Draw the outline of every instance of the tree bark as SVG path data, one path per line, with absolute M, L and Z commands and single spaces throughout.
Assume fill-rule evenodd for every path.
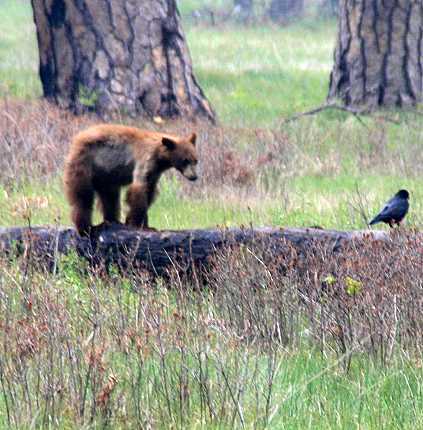
M 253 0 L 234 0 L 234 8 L 232 14 L 232 15 L 240 21 L 244 23 L 246 23 L 252 19 L 253 15 Z
M 304 0 L 272 0 L 269 7 L 269 15 L 272 21 L 279 23 L 283 23 L 295 18 L 299 17 L 303 12 L 304 6 Z
M 45 97 L 64 107 L 80 113 L 91 109 L 102 115 L 108 112 L 122 112 L 132 115 L 144 115 L 149 117 L 171 118 L 180 116 L 205 118 L 214 121 L 214 113 L 193 74 L 191 61 L 175 0 L 122 0 L 118 1 L 98 0 L 32 0 L 40 57 L 40 67 L 39 71 Z
M 163 275 L 167 269 L 177 268 L 181 272 L 188 272 L 194 267 L 207 267 L 212 256 L 219 250 L 229 246 L 252 245 L 264 246 L 277 256 L 290 251 L 287 244 L 299 253 L 309 251 L 313 244 L 322 244 L 328 253 L 341 251 L 346 244 L 357 243 L 372 240 L 385 241 L 389 240 L 389 235 L 381 231 L 336 231 L 332 230 L 283 228 L 232 228 L 224 230 L 217 229 L 150 232 L 129 230 L 123 227 L 111 228 L 101 231 L 95 245 L 86 238 L 80 238 L 73 229 L 41 227 L 29 228 L 14 227 L 12 228 L 0 228 L 0 249 L 3 253 L 15 250 L 29 258 L 37 258 L 43 265 L 54 266 L 57 255 L 67 253 L 73 249 L 89 261 L 97 264 L 101 262 L 106 264 L 115 263 L 124 267 L 131 265 L 141 267 L 154 275 Z
M 380 106 L 390 107 L 395 106 L 413 105 L 422 101 L 423 81 L 423 2 L 414 0 L 341 0 L 339 6 L 338 34 L 335 52 L 335 62 L 330 78 L 329 99 L 340 98 L 347 106 L 362 107 L 372 110 Z

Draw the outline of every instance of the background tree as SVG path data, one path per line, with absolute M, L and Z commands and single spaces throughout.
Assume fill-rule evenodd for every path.
M 40 57 L 40 76 L 45 97 L 66 108 L 79 112 L 91 109 L 99 113 L 118 110 L 134 115 L 142 114 L 151 117 L 199 116 L 213 121 L 214 114 L 193 74 L 191 61 L 175 0 L 125 0 L 115 1 L 93 0 L 32 0 Z
M 322 0 L 318 8 L 319 14 L 325 16 L 337 16 L 338 12 L 339 2 L 339 0 Z
M 234 16 L 238 19 L 243 22 L 248 22 L 252 18 L 254 13 L 253 8 L 253 0 L 234 0 L 234 8 L 232 14 Z
M 272 0 L 270 4 L 268 13 L 271 19 L 275 22 L 282 23 L 298 17 L 303 13 L 304 7 L 304 0 Z
M 340 0 L 338 36 L 335 52 L 335 62 L 330 79 L 329 99 L 340 98 L 347 106 L 364 106 L 371 109 L 380 106 L 400 106 L 414 104 L 422 101 L 423 45 L 423 2 L 414 0 Z

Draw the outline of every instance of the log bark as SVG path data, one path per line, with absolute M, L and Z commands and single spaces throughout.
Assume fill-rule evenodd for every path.
M 381 106 L 391 107 L 395 106 L 414 105 L 423 101 L 423 2 L 413 0 L 340 0 L 339 7 L 338 34 L 334 58 L 334 64 L 330 78 L 328 99 L 341 99 L 347 106 L 362 107 L 373 110 Z
M 143 115 L 151 118 L 200 117 L 213 121 L 214 113 L 194 76 L 190 57 L 175 0 L 124 0 L 111 2 L 103 0 L 32 0 L 40 57 L 40 67 L 39 71 L 45 97 L 64 107 L 79 113 L 92 109 L 103 116 L 106 112 L 124 112 L 131 115 Z
M 338 252 L 347 244 L 371 240 L 388 241 L 390 235 L 382 231 L 346 231 L 324 230 L 309 228 L 303 229 L 262 227 L 264 228 L 241 228 L 171 231 L 150 232 L 130 230 L 124 227 L 110 228 L 99 232 L 95 244 L 87 238 L 79 238 L 74 229 L 66 228 L 36 227 L 31 228 L 13 227 L 11 228 L 0 228 L 0 250 L 3 254 L 15 251 L 28 257 L 34 256 L 41 262 L 50 266 L 54 264 L 58 255 L 67 253 L 71 250 L 76 250 L 79 255 L 96 264 L 103 263 L 107 266 L 112 263 L 125 267 L 132 265 L 143 268 L 154 275 L 163 275 L 167 269 L 176 268 L 182 272 L 190 271 L 194 267 L 207 267 L 212 256 L 218 251 L 230 246 L 251 245 L 270 247 L 276 255 L 287 252 L 287 245 L 291 245 L 299 253 L 309 250 L 312 244 L 322 244 L 328 252 Z

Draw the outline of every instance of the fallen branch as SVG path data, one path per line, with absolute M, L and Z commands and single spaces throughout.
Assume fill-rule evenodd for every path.
M 382 231 L 341 231 L 307 228 L 303 229 L 266 227 L 260 228 L 239 228 L 169 231 L 152 232 L 131 230 L 121 227 L 108 228 L 100 232 L 96 241 L 91 241 L 86 238 L 80 238 L 73 229 L 67 228 L 37 227 L 14 227 L 10 228 L 0 228 L 0 250 L 7 255 L 16 254 L 34 258 L 43 263 L 48 263 L 49 267 L 56 267 L 57 257 L 72 250 L 93 263 L 104 263 L 107 267 L 111 262 L 126 268 L 131 265 L 143 268 L 156 275 L 161 275 L 169 268 L 176 268 L 183 273 L 199 266 L 207 266 L 210 258 L 216 251 L 228 246 L 249 245 L 260 245 L 268 247 L 277 255 L 286 252 L 288 244 L 300 253 L 310 249 L 312 244 L 323 244 L 328 253 L 341 251 L 345 244 L 357 243 L 370 240 L 386 241 L 390 240 L 389 234 Z
M 326 103 L 316 108 L 300 113 L 294 115 L 284 120 L 282 124 L 286 124 L 292 122 L 306 116 L 310 116 L 328 110 L 338 110 L 349 113 L 355 116 L 359 121 L 363 125 L 367 127 L 360 117 L 360 115 L 366 115 L 370 114 L 370 111 L 366 109 L 357 109 L 341 105 L 334 103 Z
M 352 114 L 364 127 L 368 128 L 368 127 L 361 118 L 360 116 L 369 116 L 375 119 L 382 119 L 397 125 L 401 122 L 383 115 L 372 115 L 372 111 L 368 109 L 358 109 L 333 103 L 326 103 L 318 107 L 301 113 L 298 113 L 282 121 L 282 124 L 286 124 L 294 121 L 303 117 L 317 114 L 326 110 L 332 110 L 330 109 L 338 110 Z M 408 111 L 414 113 L 418 115 L 423 113 L 419 111 Z

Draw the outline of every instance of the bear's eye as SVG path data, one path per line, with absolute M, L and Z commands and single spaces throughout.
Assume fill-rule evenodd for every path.
M 183 162 L 184 166 L 186 166 L 190 164 L 190 160 L 188 159 L 184 159 Z

